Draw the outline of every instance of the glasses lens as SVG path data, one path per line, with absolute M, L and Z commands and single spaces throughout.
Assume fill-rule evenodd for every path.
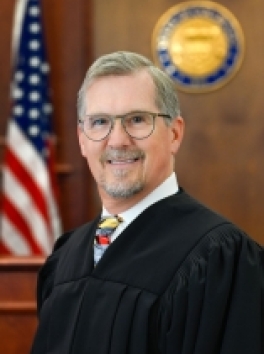
M 111 119 L 109 116 L 105 115 L 93 115 L 89 116 L 86 116 L 83 123 L 83 127 L 84 131 L 88 138 L 92 140 L 98 141 L 103 139 L 109 134 L 111 127 Z
M 142 139 L 147 137 L 153 132 L 154 126 L 154 120 L 152 115 L 148 113 L 142 112 L 134 112 L 136 113 L 131 113 L 126 115 L 123 120 L 123 122 L 125 129 L 130 136 L 138 139 Z

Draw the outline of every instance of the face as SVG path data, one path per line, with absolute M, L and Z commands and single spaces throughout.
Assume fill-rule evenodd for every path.
M 78 137 L 82 154 L 86 159 L 90 169 L 97 183 L 100 196 L 105 207 L 111 212 L 120 212 L 132 206 L 151 192 L 172 173 L 174 164 L 174 157 L 179 147 L 183 133 L 183 122 L 180 116 L 168 127 L 162 117 L 156 117 L 155 122 L 155 130 L 148 138 L 141 140 L 132 139 L 124 130 L 119 119 L 115 121 L 115 125 L 109 136 L 103 141 L 95 142 L 88 139 L 80 128 L 78 128 Z M 120 115 L 135 111 L 143 111 L 164 113 L 159 111 L 155 103 L 155 90 L 153 82 L 149 74 L 143 70 L 132 75 L 103 77 L 96 79 L 87 90 L 86 99 L 86 114 L 94 114 L 103 113 L 113 115 Z

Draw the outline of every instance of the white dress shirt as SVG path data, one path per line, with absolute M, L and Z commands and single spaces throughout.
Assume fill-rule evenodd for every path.
M 169 177 L 154 190 L 148 195 L 138 203 L 129 209 L 122 213 L 117 214 L 122 217 L 123 221 L 117 228 L 111 236 L 111 242 L 113 242 L 128 225 L 140 214 L 147 208 L 158 201 L 174 194 L 178 192 L 179 188 L 176 175 L 174 171 Z M 102 212 L 102 218 L 111 215 L 104 206 Z

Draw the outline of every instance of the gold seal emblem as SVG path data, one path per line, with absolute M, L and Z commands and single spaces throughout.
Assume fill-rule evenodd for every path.
M 233 77 L 241 65 L 244 52 L 244 39 L 241 27 L 232 13 L 222 6 L 214 2 L 208 1 L 188 1 L 180 4 L 173 7 L 164 13 L 158 21 L 153 31 L 152 44 L 153 53 L 155 60 L 162 69 L 170 75 L 175 82 L 179 89 L 190 92 L 203 92 L 213 90 L 220 87 Z

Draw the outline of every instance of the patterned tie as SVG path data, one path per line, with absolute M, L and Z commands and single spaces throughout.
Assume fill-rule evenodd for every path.
M 117 227 L 123 220 L 120 216 L 116 215 L 114 216 L 106 217 L 102 218 L 98 225 L 96 232 L 94 243 L 94 265 L 96 265 L 103 255 L 105 251 L 111 242 L 110 237 Z

